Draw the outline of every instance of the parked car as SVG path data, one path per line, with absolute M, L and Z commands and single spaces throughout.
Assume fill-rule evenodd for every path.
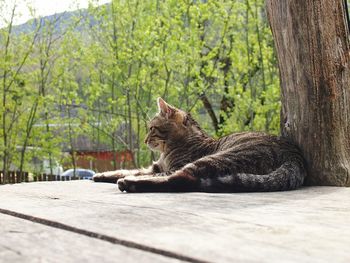
M 91 180 L 93 176 L 95 173 L 94 171 L 87 169 L 77 168 L 74 173 L 74 170 L 75 169 L 69 169 L 62 173 L 61 176 L 62 177 L 67 177 L 71 178 L 75 176 L 76 177 L 80 177 L 80 179 L 87 179 Z

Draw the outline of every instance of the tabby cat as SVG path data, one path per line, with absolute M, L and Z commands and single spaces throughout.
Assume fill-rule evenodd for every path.
M 135 192 L 185 192 L 189 191 L 218 192 L 279 191 L 295 189 L 302 185 L 306 174 L 304 160 L 298 148 L 284 138 L 257 132 L 245 132 L 233 134 L 219 139 L 213 139 L 206 134 L 189 114 L 168 104 L 163 99 L 158 98 L 159 113 L 149 122 L 149 131 L 146 137 L 145 142 L 151 150 L 160 152 L 160 159 L 147 169 L 127 170 L 119 170 L 97 174 L 92 178 L 96 182 L 117 182 L 120 191 Z

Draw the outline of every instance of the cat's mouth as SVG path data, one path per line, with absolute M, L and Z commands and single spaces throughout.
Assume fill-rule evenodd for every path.
M 150 142 L 146 144 L 148 145 L 147 146 L 153 151 L 162 151 L 162 144 L 157 142 Z

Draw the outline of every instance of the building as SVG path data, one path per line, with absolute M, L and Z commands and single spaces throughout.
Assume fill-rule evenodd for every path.
M 67 153 L 71 155 L 74 154 L 76 158 L 76 166 L 80 168 L 84 168 L 93 170 L 97 172 L 101 172 L 105 171 L 114 170 L 116 164 L 116 169 L 130 168 L 133 167 L 133 154 L 128 150 L 114 150 L 110 147 L 102 143 L 97 143 L 90 140 L 87 136 L 83 135 L 79 135 L 76 139 L 73 140 L 72 147 L 64 147 L 63 152 Z M 68 162 L 64 164 L 65 168 L 71 167 L 73 163 Z

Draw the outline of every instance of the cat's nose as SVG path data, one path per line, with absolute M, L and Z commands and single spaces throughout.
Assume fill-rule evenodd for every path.
M 149 139 L 147 135 L 144 141 L 144 143 L 148 144 L 148 139 Z

